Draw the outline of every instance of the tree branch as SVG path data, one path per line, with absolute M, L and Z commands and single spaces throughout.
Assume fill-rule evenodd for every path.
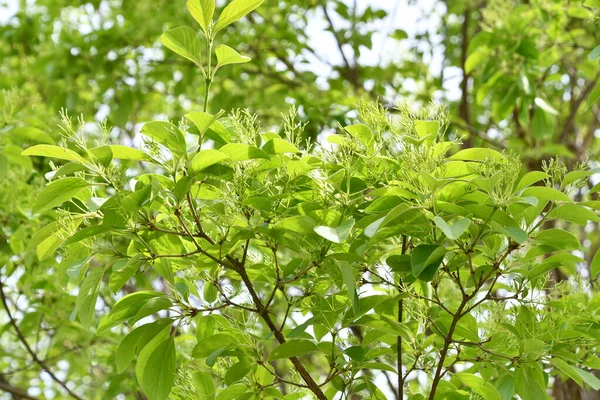
M 37 355 L 32 349 L 24 336 L 18 326 L 10 311 L 4 289 L 4 284 L 0 279 L 0 296 L 4 308 L 9 318 L 9 322 L 15 331 L 19 340 L 23 345 L 35 363 L 39 365 L 41 369 L 47 372 L 51 378 L 53 380 L 63 388 L 65 389 L 70 396 L 78 400 L 84 400 L 67 387 L 66 383 L 59 379 Z

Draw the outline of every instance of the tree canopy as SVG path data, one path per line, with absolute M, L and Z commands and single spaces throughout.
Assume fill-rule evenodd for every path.
M 8 398 L 287 399 L 403 398 L 414 399 L 594 399 L 600 391 L 600 341 L 598 154 L 600 131 L 600 3 L 596 1 L 439 1 L 425 7 L 413 28 L 395 25 L 401 5 L 390 8 L 364 2 L 316 1 L 209 0 L 126 2 L 48 0 L 19 4 L 18 12 L 0 25 L 0 217 L 3 226 L 0 235 L 0 389 Z M 314 35 L 331 41 L 332 51 L 326 54 L 314 46 Z

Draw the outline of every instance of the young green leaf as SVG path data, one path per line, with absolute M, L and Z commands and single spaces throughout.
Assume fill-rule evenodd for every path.
M 207 38 L 209 37 L 209 31 L 211 24 L 215 8 L 215 0 L 188 0 L 186 4 L 188 10 L 194 19 L 199 23 Z
M 209 149 L 210 150 L 203 150 L 197 153 L 192 160 L 190 166 L 191 174 L 193 175 L 212 165 L 216 164 L 229 158 L 228 156 L 221 151 Z
M 466 218 L 461 219 L 452 225 L 449 225 L 445 220 L 438 216 L 435 216 L 434 219 L 435 224 L 441 229 L 448 238 L 452 240 L 456 240 L 466 231 L 470 224 L 471 220 Z
M 39 213 L 48 210 L 61 204 L 64 202 L 69 200 L 86 187 L 92 186 L 89 182 L 80 178 L 65 178 L 52 182 L 41 191 L 32 207 L 32 213 Z
M 40 145 L 31 146 L 22 152 L 21 155 L 28 156 L 40 156 L 61 159 L 80 163 L 85 165 L 86 160 L 72 150 L 53 145 L 40 144 Z
M 298 148 L 289 142 L 283 139 L 278 138 L 274 138 L 265 143 L 265 144 L 262 148 L 266 153 L 271 154 L 297 153 L 300 152 Z
M 494 160 L 500 160 L 505 157 L 497 151 L 489 148 L 470 148 L 459 151 L 449 158 L 452 160 L 475 161 L 484 161 L 488 158 Z
M 264 0 L 233 0 L 228 4 L 222 12 L 215 26 L 214 32 L 216 33 L 230 24 L 238 20 L 260 6 Z
M 201 60 L 201 44 L 197 33 L 193 29 L 183 26 L 185 27 L 178 27 L 164 32 L 160 38 L 161 43 L 177 54 L 193 62 L 200 67 L 202 67 Z
M 113 158 L 118 159 L 140 161 L 150 161 L 153 159 L 141 150 L 122 145 L 110 145 L 111 151 L 112 149 Z
M 519 191 L 526 188 L 539 181 L 549 178 L 549 175 L 543 172 L 539 171 L 531 171 L 524 175 L 518 183 L 515 189 L 515 193 Z
M 269 159 L 269 155 L 262 150 L 256 147 L 244 144 L 238 143 L 230 143 L 220 148 L 219 151 L 228 156 L 233 161 L 239 161 L 262 158 Z
M 240 55 L 239 53 L 230 47 L 223 44 L 216 47 L 215 51 L 217 59 L 217 65 L 215 69 L 217 69 L 224 65 L 244 63 L 251 61 L 250 57 Z
M 218 120 L 219 114 L 215 115 L 199 111 L 195 111 L 184 115 L 185 118 L 193 122 L 197 128 L 201 136 L 203 136 L 210 130 L 214 131 L 218 135 L 223 139 L 227 139 L 229 137 L 229 133 L 222 123 Z
M 174 125 L 165 121 L 151 121 L 143 125 L 141 133 L 149 137 L 168 148 L 172 153 L 181 155 L 186 152 L 186 144 L 184 134 Z

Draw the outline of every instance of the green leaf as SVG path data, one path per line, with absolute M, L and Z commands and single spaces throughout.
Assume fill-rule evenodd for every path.
M 559 219 L 575 223 L 583 226 L 587 225 L 588 221 L 600 222 L 600 218 L 592 211 L 579 204 L 562 204 L 551 211 L 548 215 L 548 219 Z
M 495 150 L 488 148 L 470 148 L 459 151 L 449 158 L 452 160 L 475 161 L 484 161 L 487 159 L 496 160 L 500 160 L 504 158 L 502 154 Z
M 305 215 L 298 215 L 296 216 L 288 217 L 276 223 L 274 227 L 281 228 L 302 234 L 314 234 L 314 228 L 316 225 L 315 221 L 311 218 Z
M 220 349 L 225 348 L 229 345 L 236 342 L 236 338 L 227 334 L 220 333 L 212 335 L 203 338 L 194 348 L 191 355 L 195 358 L 205 358 L 209 356 Z
M 569 378 L 576 382 L 579 386 L 583 387 L 583 380 L 576 370 L 566 362 L 559 358 L 552 358 L 550 361 L 556 368 Z
M 522 197 L 530 196 L 535 197 L 543 201 L 560 201 L 572 203 L 573 201 L 565 194 L 553 188 L 542 186 L 533 186 L 535 187 L 530 187 L 524 190 L 521 194 Z
M 391 37 L 397 40 L 402 40 L 408 38 L 408 34 L 403 30 L 401 29 L 397 29 L 389 35 Z
M 597 250 L 591 262 L 590 271 L 590 278 L 591 280 L 595 280 L 598 275 L 599 273 L 600 275 L 600 249 L 598 250 Z
M 599 81 L 591 92 L 588 98 L 586 109 L 586 110 L 590 108 L 594 103 L 600 99 L 600 81 Z
M 118 159 L 130 160 L 139 161 L 150 161 L 153 159 L 141 150 L 121 145 L 110 145 L 111 151 L 112 149 L 113 158 Z
M 337 243 L 342 243 L 349 233 L 354 225 L 354 218 L 349 218 L 341 224 L 335 228 L 330 227 L 326 226 L 318 226 L 314 227 L 314 231 L 320 236 L 332 242 Z
M 117 263 L 113 264 L 113 271 L 110 277 L 109 282 L 109 286 L 112 292 L 115 293 L 119 291 L 124 285 L 138 270 L 140 266 L 140 256 L 136 256 L 129 259 L 125 259 L 121 260 L 124 265 L 121 265 Z
M 365 355 L 365 350 L 363 347 L 359 346 L 352 346 L 345 349 L 344 352 L 346 354 L 353 360 L 355 361 L 359 361 L 359 362 L 363 360 Z
M 589 385 L 592 389 L 596 391 L 600 391 L 600 379 L 598 378 L 593 374 L 580 368 L 573 366 L 572 367 L 587 385 Z
M 186 4 L 188 10 L 192 16 L 199 24 L 202 28 L 207 37 L 209 32 L 215 8 L 215 0 L 188 0 Z
M 522 400 L 547 400 L 549 397 L 544 389 L 545 387 L 543 377 L 543 372 L 537 363 L 528 363 L 530 364 L 525 364 L 515 367 L 515 371 L 514 376 L 516 392 L 520 396 Z
M 256 147 L 244 144 L 238 143 L 230 143 L 220 148 L 219 151 L 228 156 L 233 161 L 239 161 L 262 158 L 269 159 L 269 155 L 262 150 Z
M 245 63 L 251 61 L 250 57 L 240 55 L 239 53 L 230 47 L 223 44 L 216 46 L 215 52 L 217 59 L 217 64 L 216 69 L 226 65 L 235 64 Z
M 452 240 L 456 240 L 466 231 L 470 224 L 472 220 L 465 218 L 461 219 L 452 225 L 448 225 L 448 224 L 445 220 L 438 216 L 435 216 L 434 219 L 435 224 L 441 229 L 448 238 Z
M 76 301 L 76 308 L 79 319 L 81 323 L 85 328 L 89 328 L 93 319 L 96 301 L 98 297 L 100 287 L 100 283 L 105 270 L 101 268 L 93 268 L 88 274 L 81 284 L 80 286 L 78 295 Z
M 233 0 L 227 5 L 221 14 L 215 26 L 215 33 L 219 31 L 230 24 L 240 19 L 258 7 L 263 3 L 263 0 Z
M 308 354 L 319 351 L 317 347 L 312 341 L 301 339 L 295 339 L 284 343 L 280 345 L 272 351 L 267 360 L 271 361 L 279 359 L 290 358 Z
M 558 111 L 551 106 L 544 100 L 538 97 L 536 97 L 534 101 L 536 105 L 537 106 L 541 109 L 550 114 L 555 115 L 559 115 Z
M 483 399 L 490 400 L 503 400 L 500 394 L 494 386 L 489 382 L 484 381 L 483 379 L 475 375 L 468 373 L 457 373 L 453 375 L 460 380 L 467 387 L 474 392 L 480 395 Z
M 230 367 L 227 371 L 224 378 L 225 384 L 229 386 L 234 383 L 242 379 L 247 375 L 250 370 L 252 365 L 248 361 L 242 360 L 235 364 Z
M 183 133 L 174 125 L 165 121 L 153 121 L 144 124 L 141 133 L 151 138 L 166 147 L 174 153 L 180 155 L 187 151 L 185 139 Z
M 395 336 L 399 336 L 405 340 L 409 341 L 413 340 L 413 334 L 408 327 L 404 324 L 390 319 L 382 316 L 378 319 L 371 315 L 366 315 L 353 322 L 351 325 L 367 326 L 378 330 Z
M 414 122 L 416 131 L 418 135 L 421 139 L 429 138 L 428 143 L 432 144 L 434 140 L 439 132 L 440 128 L 440 123 L 437 121 L 414 120 Z
M 210 166 L 218 163 L 227 159 L 229 157 L 221 151 L 209 149 L 210 150 L 202 150 L 197 153 L 193 158 L 190 164 L 191 174 L 194 175 L 206 168 Z
M 361 124 L 356 124 L 354 125 L 347 126 L 343 128 L 349 133 L 358 139 L 364 146 L 368 148 L 372 148 L 374 141 L 373 134 L 371 130 L 367 125 Z
M 142 319 L 163 310 L 166 310 L 173 306 L 173 304 L 170 299 L 163 297 L 159 297 L 157 298 L 153 298 L 144 303 L 133 318 L 129 322 L 133 324 Z
M 539 171 L 532 171 L 524 175 L 519 182 L 515 190 L 517 192 L 525 188 L 530 186 L 534 183 L 549 178 L 549 175 L 543 172 Z
M 265 144 L 262 148 L 266 153 L 271 154 L 297 153 L 300 152 L 298 148 L 289 142 L 283 139 L 279 138 L 274 138 L 265 143 Z
M 564 249 L 577 250 L 581 247 L 578 239 L 571 233 L 561 229 L 552 228 L 539 232 L 535 239 L 538 243 L 556 248 L 557 249 Z
M 197 65 L 201 67 L 201 44 L 197 33 L 192 29 L 186 26 L 165 31 L 160 38 L 161 43 L 177 54 L 193 62 Z
M 96 147 L 88 150 L 88 154 L 90 154 L 93 160 L 97 160 L 100 164 L 104 166 L 108 166 L 111 162 L 113 158 L 113 154 L 110 146 L 106 145 Z
M 52 182 L 43 189 L 37 197 L 32 207 L 32 213 L 39 213 L 55 207 L 69 200 L 82 190 L 87 187 L 91 186 L 91 184 L 80 178 L 65 178 Z
M 195 388 L 200 400 L 210 400 L 214 399 L 215 395 L 215 388 L 214 383 L 212 377 L 209 373 L 201 372 L 197 372 L 192 375 L 192 382 Z
M 67 246 L 88 238 L 97 236 L 111 231 L 114 228 L 104 225 L 92 225 L 94 226 L 89 226 L 80 230 L 76 233 L 68 238 L 64 243 L 65 246 Z
M 148 400 L 163 400 L 167 399 L 173 385 L 176 368 L 176 351 L 173 337 L 169 336 L 168 338 L 162 341 L 155 346 L 146 346 L 140 353 L 136 368 L 136 375 L 141 385 Z
M 55 143 L 54 139 L 47 133 L 41 130 L 31 126 L 20 126 L 10 131 L 10 134 L 23 139 L 28 143 L 35 142 L 51 144 Z
M 526 232 L 520 228 L 516 227 L 508 226 L 503 226 L 495 221 L 491 221 L 490 224 L 495 231 L 508 236 L 518 243 L 522 244 L 526 241 L 528 237 Z
M 136 354 L 138 354 L 152 339 L 157 338 L 157 341 L 168 336 L 171 327 L 173 323 L 173 319 L 163 318 L 151 323 L 140 326 L 129 333 L 120 343 L 115 356 L 115 362 L 118 373 L 122 373 L 132 361 Z
M 356 290 L 354 274 L 354 270 L 351 264 L 342 261 L 339 264 L 345 284 L 347 288 L 349 296 L 352 302 L 354 314 L 359 314 L 359 299 Z
M 73 151 L 68 149 L 53 145 L 48 145 L 42 144 L 38 145 L 32 146 L 23 151 L 20 155 L 29 156 L 40 156 L 61 159 L 80 163 L 85 165 L 86 160 L 82 157 Z
M 420 280 L 431 281 L 436 272 L 440 266 L 446 253 L 446 250 L 443 246 L 427 244 L 423 244 L 416 247 L 413 251 L 411 257 L 411 263 L 413 275 Z
M 101 334 L 112 327 L 135 316 L 149 300 L 159 297 L 166 297 L 164 293 L 148 291 L 141 291 L 128 294 L 115 303 L 109 314 L 105 315 L 100 322 L 98 328 L 98 334 Z
M 223 125 L 218 119 L 219 114 L 215 115 L 203 112 L 197 111 L 183 115 L 185 118 L 193 122 L 202 137 L 210 130 L 215 132 L 223 140 L 227 140 L 229 133 Z
M 152 192 L 152 188 L 149 184 L 123 197 L 121 201 L 121 205 L 123 209 L 132 213 L 136 213 L 140 207 L 144 205 L 150 198 Z
M 360 367 L 369 370 L 373 369 L 375 370 L 379 370 L 388 371 L 393 373 L 397 373 L 396 369 L 393 367 L 391 365 L 379 362 L 369 362 L 362 364 Z

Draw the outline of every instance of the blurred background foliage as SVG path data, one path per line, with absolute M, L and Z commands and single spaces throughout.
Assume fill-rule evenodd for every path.
M 282 114 L 295 104 L 302 120 L 309 122 L 306 132 L 314 140 L 355 118 L 354 106 L 361 98 L 377 99 L 390 109 L 401 101 L 417 106 L 434 100 L 446 105 L 452 122 L 448 135 L 461 136 L 465 145 L 505 149 L 521 156 L 531 168 L 537 168 L 543 160 L 559 154 L 568 166 L 587 160 L 596 167 L 600 145 L 600 85 L 600 0 L 464 0 L 460 1 L 266 0 L 256 13 L 227 29 L 221 39 L 254 61 L 222 70 L 213 86 L 210 111 L 246 108 L 258 113 L 264 128 L 276 130 Z M 39 358 L 37 363 L 17 339 L 5 312 L 0 314 L 0 388 L 38 387 L 47 398 L 64 394 L 50 378 L 44 366 L 72 387 L 85 387 L 90 398 L 113 398 L 118 393 L 129 393 L 127 398 L 143 398 L 126 374 L 116 376 L 110 367 L 115 344 L 91 336 L 76 323 L 68 323 L 76 298 L 66 293 L 51 272 L 59 268 L 58 260 L 36 252 L 35 234 L 50 221 L 32 216 L 28 210 L 45 181 L 47 162 L 19 155 L 28 145 L 61 141 L 57 126 L 62 108 L 86 121 L 89 141 L 106 135 L 115 143 L 135 144 L 142 123 L 155 119 L 180 120 L 184 113 L 201 108 L 204 80 L 197 69 L 160 45 L 158 38 L 164 30 L 182 25 L 195 26 L 182 0 L 125 1 L 121 0 L 18 0 L 0 6 L 0 253 L 2 302 Z M 598 393 L 586 393 L 559 379 L 553 393 L 556 399 L 600 399 Z M 587 261 L 600 245 L 597 225 L 580 230 L 590 250 Z M 568 278 L 556 272 L 556 280 Z

